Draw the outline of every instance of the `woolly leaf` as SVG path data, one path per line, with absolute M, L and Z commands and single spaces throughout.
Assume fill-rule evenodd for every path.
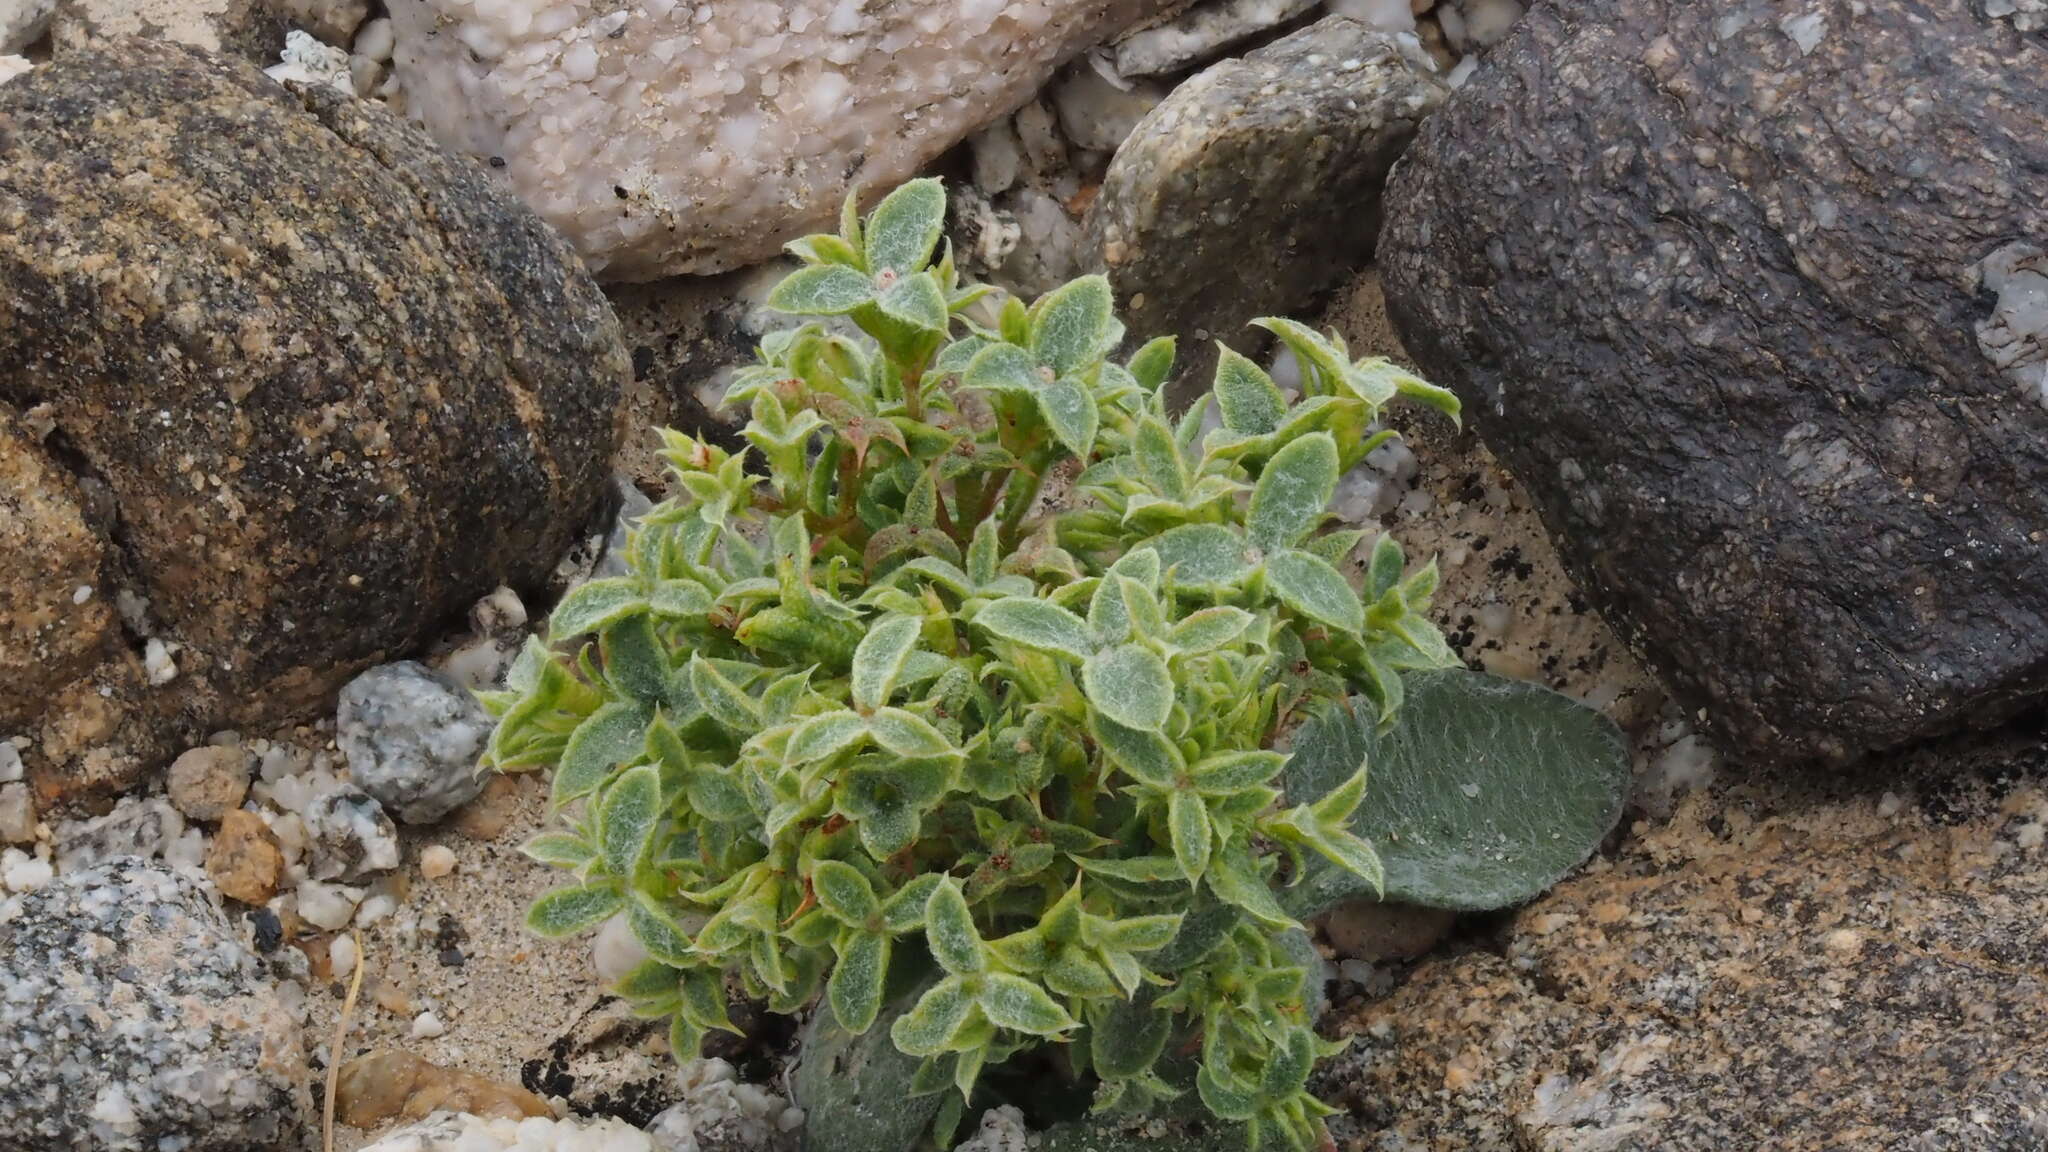
M 927 939 L 932 955 L 946 971 L 959 975 L 982 972 L 986 966 L 984 948 L 963 894 L 957 882 L 947 878 L 934 888 L 925 906 L 925 923 Z
M 1047 423 L 1062 446 L 1077 457 L 1086 458 L 1092 449 L 1097 432 L 1099 416 L 1094 395 L 1072 377 L 1063 377 L 1041 388 L 1037 395 L 1039 407 Z
M 892 707 L 878 710 L 868 721 L 869 732 L 878 744 L 899 756 L 912 758 L 957 757 L 962 754 L 929 722 L 911 712 Z
M 1225 430 L 1245 435 L 1263 435 L 1276 430 L 1285 414 L 1285 400 L 1277 386 L 1265 372 L 1251 361 L 1219 342 L 1219 356 L 1213 387 Z
M 919 638 L 921 620 L 912 616 L 890 615 L 872 623 L 856 648 L 852 661 L 851 688 L 854 706 L 866 712 L 886 704 L 895 680 Z
M 922 273 L 902 278 L 876 297 L 876 304 L 884 314 L 913 328 L 936 332 L 943 331 L 947 324 L 948 312 L 943 293 L 930 273 Z
M 878 274 L 887 269 L 906 276 L 924 267 L 935 249 L 942 230 L 946 201 L 942 183 L 933 177 L 907 181 L 883 199 L 868 216 L 865 225 L 864 247 L 868 270 Z
M 1171 712 L 1174 701 L 1173 684 L 1165 662 L 1153 651 L 1135 644 L 1126 644 L 1088 658 L 1083 667 L 1083 684 L 1091 704 L 1110 720 L 1133 729 L 1155 731 L 1161 729 Z
M 961 978 L 955 976 L 943 980 L 924 993 L 910 1010 L 895 1021 L 889 1032 L 898 1050 L 910 1056 L 930 1056 L 945 1050 L 955 1034 L 968 1020 L 975 1007 L 975 999 Z
M 1300 551 L 1287 551 L 1268 558 L 1267 576 L 1274 593 L 1287 607 L 1304 616 L 1348 633 L 1356 633 L 1364 627 L 1364 608 L 1343 576 L 1325 561 Z
M 975 355 L 963 373 L 961 383 L 965 387 L 995 392 L 1014 392 L 1034 394 L 1043 384 L 1038 365 L 1029 352 L 1013 344 L 990 344 Z
M 624 771 L 605 791 L 598 810 L 599 841 L 606 866 L 615 876 L 631 879 L 648 850 L 661 814 L 660 780 L 656 769 L 648 764 Z
M 645 594 L 637 582 L 625 579 L 586 580 L 563 597 L 549 617 L 549 642 L 557 642 L 600 629 L 631 614 L 646 610 L 647 604 Z
M 785 753 L 787 760 L 793 764 L 802 764 L 824 759 L 854 744 L 867 734 L 867 723 L 853 712 L 841 709 L 811 717 L 802 722 L 790 736 Z
M 993 636 L 1032 649 L 1057 653 L 1077 659 L 1085 659 L 1095 647 L 1086 624 L 1074 614 L 1047 602 L 1021 597 L 1013 597 L 995 601 L 982 608 L 973 619 L 975 626 Z
M 880 1010 L 886 980 L 891 943 L 886 936 L 855 932 L 847 934 L 837 953 L 837 960 L 827 984 L 828 999 L 834 1014 L 841 1026 L 853 1032 L 864 1032 L 873 1024 Z
M 1171 375 L 1176 349 L 1176 339 L 1171 336 L 1162 336 L 1153 339 L 1140 348 L 1131 358 L 1127 368 L 1140 387 L 1148 392 L 1157 391 Z
M 874 287 L 869 278 L 858 271 L 841 264 L 822 264 L 799 269 L 779 282 L 768 297 L 768 306 L 776 311 L 798 315 L 843 315 L 873 298 Z
M 1251 498 L 1248 521 L 1248 536 L 1252 545 L 1268 553 L 1297 544 L 1325 515 L 1338 478 L 1338 455 L 1335 442 L 1328 434 L 1319 432 L 1290 441 L 1266 462 Z
M 558 888 L 542 895 L 529 910 L 526 919 L 528 929 L 545 938 L 554 939 L 575 934 L 595 927 L 621 910 L 626 900 L 614 883 Z
M 1625 743 L 1618 729 L 1604 715 L 1539 686 L 1457 668 L 1409 674 L 1405 679 L 1407 700 L 1392 727 L 1383 732 L 1370 706 L 1328 707 L 1299 731 L 1283 780 L 1290 802 L 1309 803 L 1350 780 L 1363 762 L 1371 764 L 1371 781 L 1348 830 L 1378 850 L 1386 899 L 1461 910 L 1485 910 L 1523 904 L 1589 857 L 1619 817 L 1631 777 Z M 1372 893 L 1371 885 L 1334 865 L 1311 860 L 1304 879 L 1287 893 L 1289 907 L 1311 915 L 1341 899 Z
M 978 1002 L 983 1013 L 995 1025 L 1035 1035 L 1050 1036 L 1076 1026 L 1074 1019 L 1040 987 L 1026 979 L 1006 973 L 995 972 L 987 975 Z
M 1032 325 L 1029 349 L 1038 362 L 1051 368 L 1055 377 L 1064 377 L 1101 354 L 1114 321 L 1112 292 L 1108 280 L 1099 274 L 1079 278 L 1049 293 L 1037 303 Z
M 893 1025 L 918 997 L 915 989 L 904 995 L 892 989 L 872 1028 L 856 1034 L 840 1026 L 834 1012 L 814 1012 L 804 1032 L 793 1076 L 796 1101 L 805 1111 L 802 1145 L 806 1152 L 907 1152 L 924 1133 L 940 1103 L 936 1095 L 913 1093 L 912 1084 L 922 1059 L 904 1053 L 892 1039 Z
M 1200 797 L 1190 790 L 1178 789 L 1170 794 L 1168 817 L 1172 850 L 1186 878 L 1191 882 L 1200 879 L 1207 869 L 1212 849 L 1212 830 L 1206 809 Z
M 1218 606 L 1195 612 L 1178 622 L 1168 634 L 1167 642 L 1182 652 L 1195 653 L 1209 651 L 1229 643 L 1243 633 L 1255 618 L 1243 609 L 1227 606 Z
M 1199 590 L 1221 590 L 1237 585 L 1250 569 L 1243 539 L 1230 528 L 1219 524 L 1190 524 L 1174 528 L 1154 538 L 1149 543 L 1178 587 Z
M 644 752 L 651 713 L 635 704 L 616 702 L 603 705 L 576 728 L 567 741 L 552 781 L 552 800 L 557 806 L 596 790 L 616 767 L 636 759 Z

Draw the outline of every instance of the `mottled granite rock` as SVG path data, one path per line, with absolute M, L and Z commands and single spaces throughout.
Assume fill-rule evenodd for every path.
M 495 723 L 472 694 L 451 680 L 414 661 L 402 661 L 369 670 L 350 682 L 340 693 L 335 736 L 348 761 L 352 780 L 399 820 L 409 824 L 433 823 L 482 792 L 485 780 L 477 765 Z
M 401 859 L 396 827 L 377 800 L 357 788 L 344 787 L 329 791 L 316 798 L 301 814 L 311 836 L 311 873 L 317 880 L 359 882 L 375 874 L 396 869 Z
M 350 46 L 358 29 L 367 18 L 370 8 L 369 0 L 263 0 L 267 6 L 295 27 L 305 30 L 324 42 L 346 48 Z
M 207 731 L 257 729 L 322 710 L 349 675 L 414 647 L 493 586 L 538 583 L 603 501 L 628 361 L 608 306 L 558 237 L 483 174 L 377 107 L 324 92 L 289 92 L 247 67 L 160 42 L 126 41 L 117 50 L 76 52 L 0 88 L 0 504 L 20 515 L 0 517 L 0 733 L 30 732 L 30 771 L 45 799 L 124 786 Z M 152 686 L 138 658 L 151 649 L 170 660 L 176 675 Z
M 23 899 L 19 914 L 0 926 L 0 1148 L 106 1152 L 266 1152 L 299 1146 L 310 1111 L 298 1023 L 276 998 L 271 978 L 199 882 L 152 864 L 123 860 L 61 877 Z
M 1534 8 L 1418 137 L 1390 184 L 1379 259 L 1392 318 L 1424 374 L 1461 392 L 1468 417 L 1530 490 L 1575 577 L 1722 741 L 1760 758 L 1844 758 L 2012 712 L 2048 690 L 2048 405 L 2048 303 L 2033 304 L 2030 255 L 2048 251 L 2048 68 L 2015 66 L 2042 46 L 1971 0 L 1896 5 L 1806 0 L 1767 7 L 1589 0 Z
M 1128 34 L 1116 44 L 1114 58 L 1117 72 L 1128 77 L 1148 77 L 1174 72 L 1214 58 L 1230 47 L 1306 13 L 1315 6 L 1317 0 L 1209 0 L 1194 5 L 1167 22 Z
M 1256 316 L 1297 312 L 1370 255 L 1378 226 L 1380 186 L 1421 122 L 1446 96 L 1443 85 L 1404 56 L 1392 39 L 1344 17 L 1330 17 L 1240 58 L 1221 62 L 1174 89 L 1118 150 L 1088 217 L 1101 266 L 1113 280 L 1133 342 L 1169 333 L 1181 338 L 1177 391 L 1183 400 L 1206 388 L 1218 338 L 1249 351 L 1261 341 L 1243 326 Z
M 575 244 L 593 269 L 606 279 L 640 281 L 677 273 L 708 273 L 743 267 L 775 254 L 784 242 L 832 222 L 849 187 L 877 197 L 988 122 L 1028 100 L 1060 63 L 1170 3 L 1166 0 L 975 0 L 941 5 L 919 0 L 793 0 L 684 5 L 665 0 L 504 4 L 489 0 L 392 0 L 396 68 L 406 108 L 450 148 L 501 159 L 518 193 Z
M 57 5 L 57 0 L 0 0 L 0 55 L 16 54 L 41 37 L 47 29 L 52 15 Z
M 1895 793 L 1841 781 L 1751 783 L 1691 797 L 1674 817 L 1515 915 L 1498 948 L 1424 963 L 1395 994 L 1341 1023 L 1360 1040 L 1319 1073 L 1319 1090 L 1350 1115 L 1340 1123 L 1340 1147 L 1440 1152 L 1765 1149 L 1810 1152 L 1848 1148 L 2006 1152 L 2048 1143 L 2048 846 L 2048 743 L 2038 734 L 1969 750 L 1942 747 L 1888 771 Z
M 645 1132 L 613 1118 L 534 1118 L 526 1120 L 499 1117 L 490 1119 L 456 1112 L 439 1112 L 424 1120 L 393 1131 L 364 1147 L 363 1152 L 560 1152 L 571 1148 L 579 1152 L 684 1152 L 657 1146 Z
M 50 23 L 51 41 L 57 55 L 95 48 L 117 49 L 117 42 L 126 37 L 181 44 L 261 65 L 274 64 L 285 41 L 286 22 L 259 0 L 63 0 Z

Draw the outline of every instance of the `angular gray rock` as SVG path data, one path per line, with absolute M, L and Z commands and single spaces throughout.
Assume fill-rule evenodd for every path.
M 1089 216 L 1100 265 L 1111 277 L 1134 342 L 1169 333 L 1181 338 L 1177 394 L 1183 400 L 1207 387 L 1216 338 L 1251 352 L 1261 341 L 1243 326 L 1256 316 L 1297 312 L 1371 254 L 1379 220 L 1379 194 L 1387 173 L 1422 121 L 1447 95 L 1442 83 L 1407 59 L 1392 39 L 1344 17 L 1330 17 L 1242 57 L 1219 63 L 1184 83 L 1146 117 L 1117 152 Z
M 2048 319 L 2037 258 L 2048 244 L 2048 79 L 2040 44 L 1970 0 L 1904 6 L 1809 0 L 1784 8 L 1590 0 L 1534 8 L 1422 133 L 1391 182 L 1379 258 L 1392 319 L 1425 374 L 1457 390 L 1479 431 L 1531 492 L 1575 577 L 1723 742 L 1760 758 L 1844 758 L 2014 712 L 2048 687 L 2048 410 L 2039 391 Z
M 200 882 L 131 858 L 63 876 L 23 899 L 18 915 L 0 926 L 0 1148 L 57 1152 L 260 1152 L 299 1147 L 311 1113 L 298 1023 L 279 1000 L 263 962 L 247 949 Z
M 473 695 L 447 678 L 412 660 L 372 668 L 349 683 L 340 693 L 336 726 L 337 741 L 348 760 L 352 781 L 399 820 L 409 824 L 433 823 L 480 794 L 486 781 L 476 767 L 494 723 Z
M 311 874 L 319 880 L 356 882 L 399 867 L 400 852 L 395 825 L 376 799 L 356 788 L 340 788 L 317 797 L 301 814 L 313 838 L 311 846 Z
M 168 43 L 128 40 L 113 49 L 75 51 L 0 87 L 0 505 L 25 508 L 24 518 L 0 517 L 0 733 L 30 733 L 29 772 L 44 799 L 122 789 L 209 731 L 259 731 L 324 710 L 349 676 L 419 646 L 497 584 L 536 587 L 599 508 L 617 440 L 628 358 L 608 305 L 565 244 L 476 165 L 456 160 L 382 107 L 327 91 L 289 91 L 247 66 Z

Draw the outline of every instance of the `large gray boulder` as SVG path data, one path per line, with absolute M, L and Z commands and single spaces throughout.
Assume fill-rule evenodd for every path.
M 1480 432 L 1530 490 L 1575 576 L 1723 741 L 1761 758 L 1845 758 L 2014 711 L 2048 687 L 2048 211 L 2048 49 L 1974 0 L 1897 5 L 1815 0 L 1764 7 L 1651 0 L 1576 0 L 1536 7 L 1419 135 L 1390 184 L 1380 257 L 1391 316 L 1425 374 L 1458 390 Z
M 537 587 L 604 502 L 629 360 L 606 301 L 565 244 L 476 164 L 455 159 L 383 108 L 323 90 L 287 90 L 248 66 L 175 45 L 132 40 L 65 56 L 0 88 L 0 506 L 23 510 L 0 518 L 0 735 L 30 734 L 29 772 L 46 798 L 121 788 L 211 730 L 255 730 L 324 712 L 354 673 L 417 648 L 493 586 Z
M 1244 326 L 1258 316 L 1299 311 L 1370 256 L 1379 221 L 1379 196 L 1389 168 L 1449 90 L 1390 37 L 1344 17 L 1330 17 L 1237 59 L 1222 61 L 1184 83 L 1147 115 L 1117 151 L 1088 217 L 1099 266 L 1110 274 L 1134 342 L 1161 335 L 1179 336 L 1178 395 L 1183 401 L 1207 389 L 1217 338 L 1249 351 L 1262 337 Z
M 25 897 L 0 926 L 0 1149 L 45 1152 L 262 1152 L 299 1147 L 312 1115 L 298 1021 L 277 997 L 271 973 L 245 945 L 202 884 L 171 869 L 130 857 L 61 877 Z

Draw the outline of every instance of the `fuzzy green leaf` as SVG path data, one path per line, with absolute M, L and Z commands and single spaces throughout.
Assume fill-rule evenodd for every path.
M 859 1035 L 839 1026 L 834 1012 L 814 1012 L 801 1038 L 802 1059 L 796 1063 L 793 1078 L 797 1101 L 806 1112 L 802 1143 L 805 1152 L 905 1152 L 921 1138 L 940 1102 L 936 1095 L 914 1093 L 911 1088 L 922 1059 L 903 1053 L 892 1038 L 893 1025 L 915 1000 L 915 993 L 892 988 L 874 1027 Z M 887 1101 L 887 1107 L 876 1107 L 876 1101 Z
M 911 712 L 894 707 L 878 709 L 868 722 L 869 731 L 878 744 L 899 756 L 913 758 L 959 757 L 961 753 L 929 722 Z
M 525 843 L 520 850 L 523 854 L 538 862 L 564 868 L 578 868 L 595 859 L 597 853 L 583 838 L 571 833 L 551 832 L 537 835 Z
M 1302 615 L 1347 633 L 1357 633 L 1364 627 L 1364 609 L 1345 578 L 1325 561 L 1300 551 L 1284 551 L 1267 560 L 1268 581 L 1277 597 L 1289 608 Z
M 635 704 L 617 702 L 604 705 L 581 723 L 569 737 L 552 781 L 552 801 L 559 805 L 595 791 L 616 767 L 636 759 L 644 752 L 651 713 Z
M 1075 1026 L 1073 1018 L 1039 986 L 1021 977 L 997 972 L 987 974 L 978 1002 L 983 1013 L 994 1025 L 1040 1036 L 1055 1035 Z
M 1083 684 L 1091 704 L 1110 720 L 1126 727 L 1147 731 L 1158 731 L 1171 713 L 1174 701 L 1173 684 L 1165 662 L 1151 650 L 1135 644 L 1126 644 L 1088 658 L 1083 667 Z
M 1250 626 L 1255 618 L 1248 612 L 1231 606 L 1217 606 L 1195 612 L 1178 622 L 1167 635 L 1167 642 L 1182 652 L 1195 653 L 1210 651 L 1234 640 Z
M 894 683 L 911 651 L 917 646 L 922 621 L 914 617 L 893 614 L 870 624 L 854 653 L 851 674 L 851 690 L 855 708 L 870 712 L 886 703 Z
M 1077 457 L 1085 458 L 1092 451 L 1098 428 L 1099 415 L 1094 397 L 1087 388 L 1071 377 L 1063 377 L 1041 388 L 1037 395 L 1039 407 L 1047 423 L 1062 446 Z
M 889 1032 L 897 1049 L 910 1056 L 930 1056 L 946 1050 L 954 1035 L 968 1020 L 975 1007 L 975 999 L 961 978 L 955 976 L 943 980 L 924 993 L 910 1010 L 895 1021 Z
M 813 891 L 820 906 L 849 927 L 861 928 L 881 915 L 881 906 L 869 882 L 858 870 L 840 861 L 823 861 L 816 865 L 811 874 Z
M 1232 587 L 1241 582 L 1250 568 L 1245 552 L 1245 541 L 1230 528 L 1219 524 L 1189 524 L 1169 530 L 1149 542 L 1178 587 L 1201 590 L 1218 590 Z
M 1267 785 L 1280 772 L 1287 759 L 1286 754 L 1272 751 L 1251 750 L 1219 753 L 1205 758 L 1191 766 L 1190 773 L 1198 790 L 1210 793 L 1227 793 Z
M 1176 349 L 1176 339 L 1171 336 L 1160 336 L 1149 341 L 1134 354 L 1127 368 L 1140 387 L 1149 393 L 1159 389 L 1171 375 Z
M 849 267 L 838 264 L 822 264 L 799 269 L 780 281 L 770 293 L 767 303 L 771 309 L 793 315 L 833 315 L 847 313 L 872 299 L 875 287 L 868 277 Z
M 1206 809 L 1200 797 L 1189 790 L 1177 789 L 1170 794 L 1168 820 L 1173 853 L 1187 879 L 1193 881 L 1200 879 L 1208 867 L 1212 848 L 1212 830 Z
M 603 884 L 558 888 L 542 895 L 529 910 L 526 919 L 528 929 L 545 938 L 554 939 L 569 936 L 595 927 L 620 911 L 627 902 L 615 884 Z
M 1224 428 L 1231 432 L 1252 436 L 1269 434 L 1278 427 L 1286 412 L 1285 400 L 1277 386 L 1265 372 L 1251 361 L 1219 342 L 1219 357 L 1213 386 Z
M 1251 499 L 1248 521 L 1248 536 L 1252 545 L 1268 553 L 1297 544 L 1325 516 L 1338 479 L 1338 452 L 1333 438 L 1320 432 L 1294 439 L 1273 455 L 1261 472 Z
M 855 932 L 847 935 L 837 954 L 837 960 L 827 984 L 828 1000 L 840 1025 L 853 1032 L 864 1032 L 873 1024 L 880 1010 L 886 981 L 891 946 L 887 936 Z
M 1112 291 L 1108 280 L 1099 274 L 1079 278 L 1053 291 L 1038 302 L 1031 330 L 1030 350 L 1037 361 L 1050 367 L 1056 377 L 1064 377 L 1101 355 L 1114 321 Z
M 868 269 L 875 274 L 887 269 L 906 276 L 924 267 L 935 249 L 942 230 L 946 201 L 942 183 L 933 177 L 907 181 L 883 199 L 868 216 L 865 225 L 864 247 Z
M 811 717 L 801 723 L 791 735 L 784 754 L 790 763 L 798 765 L 824 759 L 854 744 L 867 734 L 867 723 L 853 712 L 841 709 Z
M 925 906 L 925 925 L 928 944 L 933 956 L 946 971 L 959 975 L 982 972 L 986 966 L 984 947 L 959 884 L 948 877 L 935 887 Z
M 563 597 L 549 617 L 549 642 L 557 642 L 600 629 L 631 614 L 647 610 L 646 595 L 636 581 L 624 579 L 602 579 L 583 582 Z
M 1392 727 L 1382 732 L 1374 711 L 1362 701 L 1327 709 L 1301 729 L 1283 779 L 1291 803 L 1310 803 L 1351 780 L 1362 763 L 1371 763 L 1371 784 L 1348 829 L 1378 849 L 1386 899 L 1463 910 L 1485 910 L 1522 904 L 1553 884 L 1593 852 L 1619 817 L 1631 777 L 1625 743 L 1615 725 L 1599 713 L 1540 686 L 1458 669 L 1413 673 L 1405 678 L 1407 700 Z M 1287 894 L 1290 908 L 1311 915 L 1340 899 L 1372 892 L 1370 885 L 1337 867 L 1312 861 L 1306 877 Z
M 1093 726 L 1098 741 L 1114 763 L 1133 778 L 1157 789 L 1173 788 L 1186 763 L 1177 748 L 1156 730 L 1145 730 L 1126 727 L 1100 714 L 1099 709 Z
M 973 619 L 975 626 L 993 636 L 1032 649 L 1057 653 L 1077 659 L 1085 659 L 1096 647 L 1086 624 L 1072 613 L 1044 601 L 1021 597 L 1013 597 L 996 601 L 982 608 Z
M 622 878 L 632 878 L 650 847 L 654 831 L 661 817 L 660 779 L 656 769 L 650 765 L 642 765 L 623 772 L 605 791 L 598 807 L 598 838 L 606 866 L 613 874 Z
M 930 273 L 921 273 L 901 279 L 882 292 L 876 299 L 876 304 L 884 314 L 913 328 L 936 332 L 945 331 L 948 315 L 945 297 Z
M 1013 392 L 1035 394 L 1044 383 L 1037 363 L 1026 349 L 1010 344 L 990 344 L 975 355 L 963 372 L 961 382 L 964 387 L 996 392 Z

